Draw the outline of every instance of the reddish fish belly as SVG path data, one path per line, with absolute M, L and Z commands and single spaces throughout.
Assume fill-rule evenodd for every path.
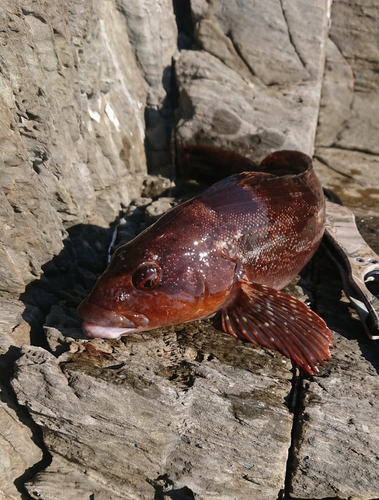
M 163 314 L 157 324 L 151 325 L 149 319 L 145 315 L 131 311 L 125 312 L 122 314 L 116 313 L 91 303 L 86 299 L 78 306 L 78 313 L 83 320 L 82 328 L 86 335 L 91 338 L 100 338 L 115 339 L 122 335 L 135 332 L 140 332 L 171 325 L 173 324 L 190 322 L 196 320 L 208 319 L 214 317 L 217 312 L 208 303 L 208 307 L 200 307 L 189 319 L 188 317 L 180 318 L 176 321 L 169 321 L 165 322 Z

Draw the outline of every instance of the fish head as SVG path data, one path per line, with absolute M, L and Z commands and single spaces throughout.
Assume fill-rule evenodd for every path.
M 224 283 L 217 282 L 217 287 L 213 286 L 215 280 L 213 268 L 204 256 L 207 251 L 199 252 L 190 245 L 191 235 L 183 235 L 179 242 L 168 237 L 154 237 L 154 229 L 121 247 L 114 253 L 110 265 L 98 280 L 88 297 L 79 305 L 78 314 L 84 319 L 83 330 L 90 337 L 115 338 L 128 333 L 149 330 L 164 326 L 186 322 L 211 316 L 225 299 L 228 291 Z

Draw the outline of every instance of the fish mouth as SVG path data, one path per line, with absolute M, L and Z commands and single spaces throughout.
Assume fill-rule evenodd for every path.
M 139 330 L 146 329 L 149 323 L 149 319 L 142 314 L 131 311 L 120 313 L 112 311 L 91 303 L 86 299 L 78 306 L 78 313 L 80 317 L 84 319 L 82 329 L 87 336 L 93 338 L 105 338 L 112 339 L 117 338 L 121 335 Z
M 95 338 L 114 339 L 119 337 L 124 334 L 130 333 L 135 331 L 139 328 L 133 328 L 111 327 L 103 326 L 95 323 L 84 321 L 82 325 L 82 329 L 87 336 L 91 338 Z

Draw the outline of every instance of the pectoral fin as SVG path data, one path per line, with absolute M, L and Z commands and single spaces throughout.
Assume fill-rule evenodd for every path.
M 236 337 L 277 350 L 292 360 L 310 374 L 318 372 L 317 365 L 323 365 L 323 361 L 331 359 L 329 349 L 332 344 L 333 334 L 321 318 L 304 304 L 295 298 L 285 293 L 264 285 L 250 283 L 242 281 L 237 284 L 240 288 L 236 300 L 227 308 L 222 311 L 222 324 L 224 331 Z

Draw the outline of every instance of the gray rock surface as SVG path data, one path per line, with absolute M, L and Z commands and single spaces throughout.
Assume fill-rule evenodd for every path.
M 143 116 L 147 93 L 143 72 L 138 68 L 131 44 L 128 40 L 125 19 L 113 2 L 60 3 L 51 2 L 43 6 L 39 3 L 15 2 L 10 5 L 1 3 L 2 45 L 1 57 L 3 70 L 0 81 L 1 130 L 2 146 L 0 153 L 2 167 L 0 180 L 2 201 L 0 257 L 1 284 L 3 292 L 22 293 L 26 284 L 41 276 L 41 266 L 61 250 L 66 228 L 85 221 L 105 226 L 117 215 L 121 203 L 128 204 L 132 195 L 137 195 L 146 167 L 143 143 L 145 137 Z
M 181 116 L 176 133 L 178 143 L 209 143 L 239 151 L 260 160 L 274 149 L 299 149 L 312 155 L 318 114 L 328 19 L 328 8 L 325 1 L 285 2 L 274 0 L 264 3 L 247 0 L 243 1 L 194 2 L 193 13 L 196 24 L 196 37 L 203 51 L 182 51 L 176 65 L 176 75 L 180 94 Z
M 19 406 L 15 404 L 14 400 L 9 394 L 6 388 L 0 384 L 0 420 L 1 424 L 0 441 L 1 454 L 0 455 L 0 468 L 1 472 L 0 481 L 0 500 L 15 500 L 20 498 L 20 488 L 25 481 L 33 475 L 26 472 L 41 461 L 44 456 L 40 447 L 42 443 L 40 439 L 36 441 L 33 432 L 37 426 L 31 420 L 25 411 L 21 411 Z
M 324 268 L 324 277 L 320 278 L 318 305 L 336 333 L 333 361 L 326 376 L 316 378 L 305 383 L 303 405 L 297 430 L 294 450 L 295 464 L 291 481 L 291 497 L 305 499 L 320 499 L 327 498 L 371 500 L 379 497 L 378 468 L 379 433 L 374 423 L 378 414 L 379 364 L 379 346 L 367 338 L 354 310 L 340 290 L 341 285 L 337 276 L 333 280 L 333 269 Z M 375 251 L 379 254 L 379 231 L 378 204 L 379 200 L 378 113 L 378 76 L 373 69 L 379 62 L 377 37 L 379 24 L 379 5 L 375 2 L 356 2 L 346 3 L 336 0 L 332 6 L 332 22 L 326 60 L 326 66 L 316 142 L 316 170 L 324 186 L 334 191 L 355 214 L 357 223 L 363 235 Z
M 278 353 L 241 343 L 218 331 L 210 321 L 177 326 L 111 341 L 85 339 L 75 310 L 105 266 L 115 222 L 121 220 L 115 245 L 131 239 L 172 205 L 197 193 L 204 185 L 175 176 L 171 149 L 179 162 L 182 143 L 218 144 L 258 160 L 274 149 L 296 148 L 315 155 L 315 166 L 324 186 L 334 190 L 356 214 L 359 227 L 370 244 L 379 254 L 378 93 L 378 34 L 379 10 L 377 0 L 334 1 L 330 14 L 328 2 L 273 0 L 266 2 L 246 1 L 166 0 L 61 2 L 0 2 L 1 43 L 0 58 L 0 319 L 1 447 L 0 498 L 16 500 L 125 499 L 190 499 L 373 500 L 379 498 L 378 468 L 379 434 L 375 426 L 378 410 L 379 345 L 369 340 L 343 292 L 340 276 L 322 249 L 287 291 L 310 303 L 336 333 L 332 359 L 316 377 L 305 377 Z
M 236 344 L 233 339 L 203 326 L 179 327 L 148 334 L 131 335 L 125 339 L 111 343 L 101 340 L 81 343 L 76 353 L 66 353 L 57 359 L 42 349 L 33 347 L 23 348 L 23 355 L 17 363 L 13 385 L 20 403 L 26 405 L 33 419 L 44 429 L 44 441 L 55 456 L 66 457 L 65 468 L 75 472 L 73 461 L 98 485 L 130 498 L 152 499 L 160 478 L 167 477 L 168 490 L 189 489 L 198 498 L 233 498 L 237 490 L 243 498 L 253 494 L 260 498 L 272 499 L 283 488 L 292 417 L 283 402 L 290 390 L 289 361 L 285 361 L 278 355 L 269 356 L 262 350 Z M 39 474 L 39 481 L 26 487 L 33 497 L 51 498 L 46 482 L 51 474 L 49 469 Z M 246 441 L 255 452 L 252 456 L 246 453 Z M 89 496 L 94 491 L 90 488 L 85 493 Z M 53 459 L 52 470 L 58 468 Z
M 351 96 L 345 99 L 337 93 L 333 101 L 346 101 L 350 106 L 350 113 L 346 117 L 339 128 L 333 145 L 338 148 L 368 152 L 379 155 L 379 127 L 377 110 L 379 103 L 379 79 L 377 68 L 379 58 L 378 35 L 378 4 L 374 1 L 364 2 L 358 0 L 348 4 L 338 1 L 333 3 L 333 20 L 330 33 L 330 37 L 340 54 L 341 63 L 351 75 L 349 80 Z M 338 63 L 334 68 L 339 72 L 341 67 Z M 342 79 L 338 80 L 342 83 Z
M 294 459 L 290 483 L 290 498 L 297 498 L 314 500 L 328 498 L 370 500 L 377 498 L 379 489 L 378 479 L 376 474 L 379 444 L 379 434 L 374 424 L 378 409 L 378 401 L 379 345 L 367 337 L 355 311 L 341 290 L 342 285 L 337 271 L 331 261 L 326 259 L 321 253 L 312 263 L 312 274 L 319 277 L 313 293 L 317 296 L 318 311 L 324 317 L 335 333 L 334 347 L 332 351 L 332 362 L 327 364 L 320 376 L 303 381 L 298 420 L 294 428 L 294 437 L 292 454 Z M 377 234 L 370 244 L 375 243 L 377 253 L 379 249 Z

